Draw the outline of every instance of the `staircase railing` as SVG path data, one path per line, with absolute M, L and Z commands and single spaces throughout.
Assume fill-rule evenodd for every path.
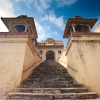
M 39 61 L 38 61 L 34 63 L 33 64 L 33 65 L 23 71 L 24 72 L 25 72 L 31 68 L 34 67 L 35 64 L 41 61 L 40 59 Z
M 78 71 L 73 68 L 69 66 L 67 67 L 73 70 L 73 71 L 77 72 Z

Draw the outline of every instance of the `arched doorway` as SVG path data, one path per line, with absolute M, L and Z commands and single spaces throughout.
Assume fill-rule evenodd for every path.
M 46 60 L 54 60 L 55 58 L 55 56 L 53 51 L 48 51 L 46 54 Z

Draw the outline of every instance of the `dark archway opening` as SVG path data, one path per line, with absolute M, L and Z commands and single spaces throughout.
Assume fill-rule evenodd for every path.
M 46 54 L 46 60 L 55 60 L 55 56 L 53 51 L 48 51 Z

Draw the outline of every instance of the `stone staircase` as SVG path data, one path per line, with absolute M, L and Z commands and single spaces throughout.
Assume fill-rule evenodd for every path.
M 68 100 L 66 99 L 71 100 L 75 99 L 78 100 L 91 99 L 95 99 L 97 98 L 97 94 L 88 90 L 75 82 L 73 78 L 69 75 L 67 71 L 63 66 L 56 62 L 52 61 L 46 61 L 42 63 L 33 71 L 33 72 L 27 80 L 21 84 L 21 86 L 13 92 L 9 93 L 7 97 L 6 96 L 6 100 Z

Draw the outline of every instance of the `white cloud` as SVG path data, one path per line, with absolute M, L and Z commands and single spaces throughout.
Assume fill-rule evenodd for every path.
M 45 9 L 49 8 L 50 5 L 49 5 L 51 2 L 51 0 L 40 0 L 40 4 L 41 3 L 43 8 Z
M 30 9 L 33 7 L 35 7 L 37 11 L 43 11 L 49 8 L 50 6 L 51 0 L 17 0 L 15 1 L 20 2 L 24 1 L 27 7 Z
M 45 17 L 41 18 L 41 21 L 49 21 L 59 27 L 63 30 L 65 25 L 64 23 L 63 16 L 57 18 L 53 12 L 50 12 L 50 15 L 45 15 Z
M 52 33 L 58 36 L 58 32 L 56 31 L 55 31 Z
M 49 37 L 50 39 L 50 37 L 54 38 L 60 34 L 56 31 L 52 30 L 51 30 L 49 26 L 43 25 L 39 23 L 39 22 L 35 20 L 35 23 L 38 36 L 38 42 L 43 41 L 41 40 L 45 40 Z
M 13 11 L 13 7 L 12 3 L 8 0 L 2 0 L 2 3 L 0 3 L 0 17 L 13 17 L 14 15 Z M 1 20 L 0 18 L 0 32 L 4 32 L 8 31 L 8 30 Z
M 46 39 L 48 36 L 47 32 L 49 29 L 49 27 L 46 28 L 48 29 L 44 29 L 47 27 L 43 27 L 43 25 L 42 25 L 38 22 L 35 20 L 36 27 L 38 35 L 38 41 L 40 41 Z
M 18 2 L 21 0 L 16 0 Z
M 14 0 L 18 3 L 22 2 L 25 3 L 26 6 L 30 9 L 31 9 L 31 5 L 34 3 L 34 0 Z
M 13 11 L 13 7 L 12 3 L 8 0 L 3 0 L 1 4 L 0 2 L 0 13 L 1 15 L 0 16 L 8 17 L 7 16 L 9 17 L 14 16 Z
M 51 0 L 34 0 L 33 3 L 34 7 L 38 10 L 36 11 L 41 11 L 41 12 L 49 8 L 50 6 Z
M 77 2 L 79 0 L 56 0 L 57 5 L 58 7 L 69 6 Z

